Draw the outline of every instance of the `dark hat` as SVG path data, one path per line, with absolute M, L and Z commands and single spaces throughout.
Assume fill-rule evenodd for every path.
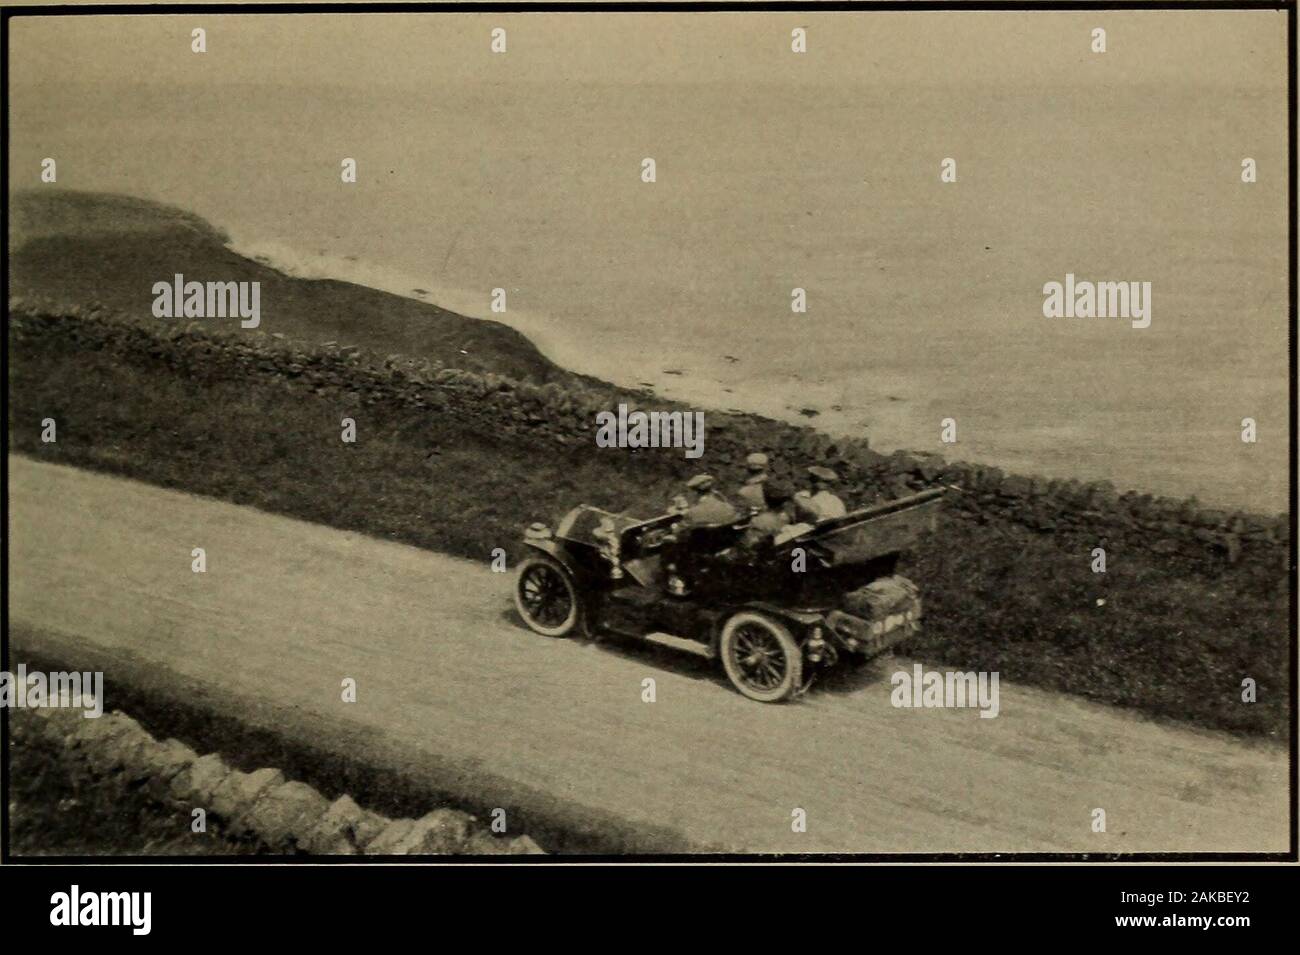
M 788 502 L 792 496 L 789 488 L 778 482 L 770 482 L 763 483 L 763 497 L 765 505 L 772 509 Z

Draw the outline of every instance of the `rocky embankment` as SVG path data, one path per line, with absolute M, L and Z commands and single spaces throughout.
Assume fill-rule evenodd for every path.
M 187 828 L 201 808 L 205 831 L 210 829 L 249 851 L 278 854 L 397 856 L 537 854 L 543 851 L 527 835 L 497 836 L 472 815 L 451 808 L 437 808 L 418 818 L 391 819 L 363 808 L 346 794 L 331 802 L 306 783 L 287 779 L 279 769 L 265 768 L 246 773 L 233 768 L 217 753 L 202 755 L 177 739 L 157 740 L 132 718 L 116 710 L 96 719 L 84 717 L 80 699 L 73 699 L 68 707 L 14 709 L 10 715 L 15 746 L 41 750 L 47 760 L 60 764 L 66 775 L 113 797 L 142 795 L 162 812 L 177 811 Z M 94 844 L 95 819 L 86 820 L 87 843 Z

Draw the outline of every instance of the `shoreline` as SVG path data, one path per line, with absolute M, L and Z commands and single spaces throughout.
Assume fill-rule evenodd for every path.
M 939 424 L 952 403 L 927 395 L 922 375 L 883 363 L 868 374 L 805 372 L 802 366 L 762 367 L 714 345 L 700 348 L 695 361 L 677 362 L 667 353 L 657 362 L 645 361 L 645 334 L 621 336 L 615 331 L 588 328 L 586 340 L 556 319 L 512 306 L 506 313 L 491 314 L 486 293 L 433 284 L 400 268 L 386 268 L 356 256 L 306 252 L 284 240 L 257 239 L 250 229 L 215 221 L 158 200 L 123 195 L 60 189 L 54 193 L 18 189 L 9 198 L 31 233 L 11 222 L 12 255 L 34 240 L 60 235 L 74 242 L 85 236 L 105 237 L 124 227 L 136 233 L 173 228 L 178 222 L 231 257 L 292 280 L 328 280 L 353 287 L 358 293 L 387 293 L 409 304 L 402 319 L 406 347 L 422 341 L 423 306 L 444 314 L 429 313 L 431 333 L 436 339 L 439 319 L 498 326 L 518 336 L 520 344 L 561 373 L 590 378 L 647 399 L 678 403 L 711 412 L 755 415 L 836 440 L 869 441 L 872 450 L 981 465 L 1032 478 L 1110 484 L 1120 491 L 1195 502 L 1200 506 L 1270 515 L 1289 512 L 1290 489 L 1271 460 L 1266 471 L 1242 461 L 1218 488 L 1204 484 L 1213 462 L 1204 453 L 1206 431 L 1183 447 L 1135 444 L 1133 432 L 1111 431 L 1106 443 L 1088 436 L 1105 435 L 1106 411 L 1069 417 L 1063 407 L 1045 407 L 1040 424 L 1010 424 L 1002 441 L 996 409 L 973 407 L 959 417 L 964 424 L 955 445 L 938 443 Z M 323 338 L 403 354 L 402 342 L 377 343 L 364 314 L 359 322 L 339 310 Z M 46 263 L 47 295 L 68 284 L 56 262 Z M 69 303 L 88 304 L 88 288 L 66 292 Z M 617 346 L 594 349 L 591 342 L 614 340 Z M 1243 470 L 1267 481 L 1238 479 Z
M 1197 501 L 1202 506 L 1269 515 L 1288 512 L 1287 501 L 1272 506 L 1246 493 L 1210 489 L 1176 478 L 1183 473 L 1177 460 L 1154 463 L 1129 477 L 1111 467 L 1115 448 L 1102 448 L 1092 460 L 1079 460 L 1068 447 L 1052 446 L 1046 434 L 1070 431 L 1070 422 L 1044 428 L 1043 446 L 986 450 L 990 441 L 964 441 L 949 448 L 919 450 L 908 421 L 916 401 L 892 393 L 906 390 L 905 376 L 897 372 L 884 375 L 883 396 L 848 397 L 855 383 L 793 374 L 771 377 L 765 382 L 721 378 L 729 364 L 740 361 L 729 355 L 702 355 L 694 367 L 675 367 L 671 361 L 651 362 L 635 373 L 618 373 L 610 367 L 626 366 L 635 346 L 595 351 L 590 338 L 557 334 L 557 322 L 548 316 L 512 308 L 501 314 L 490 313 L 483 292 L 440 286 L 396 268 L 385 268 L 356 257 L 304 252 L 282 241 L 255 239 L 214 224 L 227 238 L 227 250 L 293 278 L 338 281 L 412 300 L 477 320 L 499 322 L 519 332 L 560 369 L 669 402 L 681 403 L 706 412 L 729 412 L 766 417 L 782 423 L 807 428 L 833 439 L 869 440 L 872 449 L 887 455 L 895 452 L 1000 468 L 1010 473 L 1053 480 L 1112 483 L 1119 491 Z

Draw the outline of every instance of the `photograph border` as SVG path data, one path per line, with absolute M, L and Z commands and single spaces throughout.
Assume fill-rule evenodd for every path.
M 9 708 L 5 707 L 0 723 L 0 865 L 167 865 L 171 866 L 356 865 L 537 865 L 671 863 L 787 864 L 792 863 L 1143 863 L 1300 862 L 1300 817 L 1297 812 L 1298 778 L 1298 641 L 1300 637 L 1297 597 L 1297 134 L 1296 1 L 1224 0 L 1060 2 L 1046 0 L 947 2 L 844 2 L 825 0 L 806 2 L 569 2 L 362 2 L 114 4 L 4 6 L 0 11 L 0 63 L 4 72 L 5 148 L 0 166 L 3 182 L 6 243 L 5 298 L 9 300 L 8 240 L 10 185 L 9 154 L 10 133 L 9 30 L 11 19 L 26 17 L 346 14 L 539 13 L 808 13 L 949 12 L 1278 11 L 1287 12 L 1288 338 L 1289 396 L 1289 695 L 1289 849 L 1284 852 L 1155 852 L 1109 853 L 1031 852 L 774 853 L 683 853 L 640 855 L 480 856 L 177 856 L 13 855 L 10 843 Z M 9 671 L 9 509 L 8 482 L 10 438 L 6 429 L 3 565 L 6 628 L 0 651 L 0 670 Z M 8 402 L 9 359 L 7 334 L 0 348 L 6 380 L 5 406 Z

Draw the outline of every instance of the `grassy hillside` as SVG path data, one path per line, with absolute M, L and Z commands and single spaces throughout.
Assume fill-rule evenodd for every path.
M 343 361 L 326 378 L 313 377 L 313 359 L 296 350 L 246 361 L 244 348 L 190 332 L 178 340 L 118 335 L 110 322 L 22 315 L 10 329 L 10 435 L 12 448 L 44 460 L 97 469 L 484 561 L 499 546 L 518 559 L 522 527 L 535 520 L 553 520 L 577 502 L 641 511 L 658 507 L 678 488 L 688 466 L 678 450 L 612 453 L 548 430 L 550 422 L 525 410 L 525 399 L 504 391 L 426 387 L 395 376 L 410 400 L 380 390 Z M 1207 551 L 1159 554 L 1085 531 L 1038 532 L 977 507 L 971 510 L 959 495 L 945 511 L 938 533 L 909 558 L 903 571 L 922 585 L 926 603 L 925 631 L 906 650 L 933 665 L 998 672 L 1009 682 L 1060 690 L 1162 717 L 1258 737 L 1287 738 L 1287 588 L 1283 568 L 1226 560 Z M 707 466 L 729 484 L 739 479 L 738 455 L 717 450 L 706 454 Z M 1108 573 L 1093 574 L 1089 550 L 1100 542 L 1108 549 Z M 60 422 L 58 443 L 40 442 L 40 420 L 48 415 Z M 340 416 L 357 420 L 357 443 L 339 441 Z M 1258 682 L 1258 703 L 1240 701 L 1241 680 Z
M 189 213 L 144 200 L 93 193 L 33 190 L 11 195 L 10 295 L 75 304 L 94 302 L 127 315 L 175 325 L 175 319 L 152 319 L 153 285 L 181 273 L 189 281 L 260 281 L 261 325 L 253 334 L 276 334 L 307 343 L 335 342 L 442 362 L 452 367 L 497 371 L 529 382 L 564 381 L 573 377 L 546 359 L 528 339 L 501 323 L 472 319 L 428 304 L 345 282 L 293 278 L 231 252 L 218 231 Z

